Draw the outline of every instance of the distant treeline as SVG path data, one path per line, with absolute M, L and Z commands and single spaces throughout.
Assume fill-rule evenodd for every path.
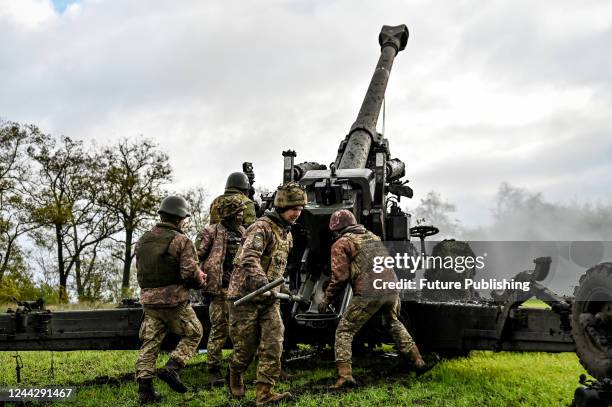
M 105 146 L 86 145 L 81 141 L 66 137 L 54 137 L 40 131 L 36 126 L 0 121 L 0 302 L 10 302 L 13 296 L 19 299 L 42 297 L 49 302 L 66 302 L 71 292 L 78 300 L 97 301 L 117 301 L 121 296 L 130 295 L 134 286 L 133 266 L 134 244 L 140 234 L 155 221 L 157 208 L 172 180 L 172 170 L 168 156 L 151 140 L 141 137 L 132 140 L 124 139 L 114 144 Z M 200 187 L 180 192 L 191 202 L 193 213 L 188 232 L 192 234 L 207 222 L 206 192 Z

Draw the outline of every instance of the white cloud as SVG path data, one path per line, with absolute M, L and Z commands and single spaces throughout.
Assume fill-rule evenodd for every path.
M 10 21 L 19 29 L 23 28 L 27 29 L 42 28 L 40 25 L 56 17 L 52 4 L 50 0 L 3 0 L 0 9 L 0 21 Z
M 62 15 L 55 14 L 49 1 L 8 1 L 0 13 L 0 38 L 4 39 L 0 63 L 0 115 L 12 120 L 35 123 L 47 131 L 102 142 L 141 134 L 156 139 L 170 154 L 179 187 L 203 183 L 214 193 L 221 191 L 226 173 L 239 169 L 242 161 L 253 161 L 259 184 L 276 185 L 281 177 L 281 151 L 290 148 L 298 151 L 298 160 L 313 160 L 328 164 L 356 116 L 378 56 L 377 36 L 381 25 L 407 23 L 411 33 L 407 48 L 396 58 L 387 93 L 386 129 L 393 155 L 404 160 L 418 200 L 433 188 L 458 206 L 458 218 L 467 217 L 467 224 L 484 221 L 500 181 L 536 188 L 554 199 L 564 199 L 563 191 L 576 191 L 580 199 L 612 199 L 611 182 L 592 178 L 610 169 L 609 153 L 612 149 L 610 110 L 612 106 L 609 48 L 612 38 L 612 11 L 606 3 L 557 2 L 553 5 L 528 2 L 454 2 L 278 1 L 261 3 L 233 1 L 98 1 L 70 5 Z

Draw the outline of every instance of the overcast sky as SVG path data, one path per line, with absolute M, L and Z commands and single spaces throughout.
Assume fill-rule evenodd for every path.
M 41 126 L 45 132 L 104 143 L 141 134 L 157 141 L 168 153 L 175 171 L 176 189 L 201 184 L 215 194 L 222 192 L 226 174 L 240 169 L 242 161 L 253 161 L 258 184 L 276 186 L 282 177 L 282 150 L 296 149 L 299 161 L 332 162 L 339 144 L 354 121 L 380 52 L 376 40 L 382 25 L 406 24 L 411 32 L 406 50 L 397 56 L 387 90 L 386 133 L 393 155 L 405 161 L 415 196 L 412 207 L 431 189 L 457 205 L 457 216 L 466 226 L 488 223 L 498 185 L 503 181 L 541 193 L 550 201 L 612 201 L 612 2 L 452 1 L 208 1 L 0 0 L 0 118 Z

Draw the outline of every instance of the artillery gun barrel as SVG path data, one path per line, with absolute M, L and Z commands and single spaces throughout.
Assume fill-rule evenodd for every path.
M 381 47 L 381 54 L 358 115 L 349 133 L 349 138 L 338 167 L 340 169 L 365 168 L 373 138 L 376 134 L 376 127 L 389 77 L 393 62 L 397 53 L 404 49 L 407 43 L 409 32 L 405 24 L 397 26 L 383 26 L 379 38 L 379 43 Z
M 237 306 L 241 304 L 249 301 L 255 297 L 269 291 L 278 286 L 284 283 L 284 277 L 280 277 L 275 280 L 265 285 L 250 293 L 239 299 L 234 302 L 234 306 Z

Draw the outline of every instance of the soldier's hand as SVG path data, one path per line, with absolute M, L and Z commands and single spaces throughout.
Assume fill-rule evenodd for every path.
M 198 275 L 197 279 L 199 286 L 199 288 L 203 288 L 205 286 L 207 279 L 207 275 L 201 269 L 198 271 Z
M 328 312 L 329 304 L 329 302 L 325 299 L 323 299 L 318 305 L 318 309 L 319 313 L 323 314 Z

